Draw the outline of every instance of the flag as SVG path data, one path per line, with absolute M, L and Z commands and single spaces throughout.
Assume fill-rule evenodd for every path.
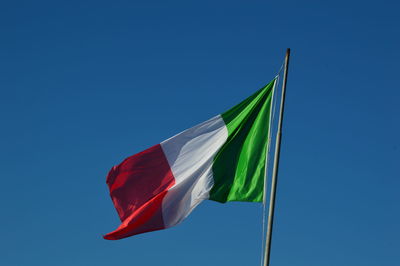
M 120 164 L 111 169 L 106 180 L 113 203 L 121 220 L 121 224 L 116 230 L 105 235 L 104 239 L 115 240 L 142 233 L 168 228 L 178 224 L 186 218 L 198 204 L 207 199 L 223 203 L 231 201 L 262 202 L 263 198 L 266 161 L 266 156 L 269 143 L 272 98 L 276 82 L 275 79 L 251 96 L 229 110 L 206 121 L 182 132 L 152 147 L 126 159 Z

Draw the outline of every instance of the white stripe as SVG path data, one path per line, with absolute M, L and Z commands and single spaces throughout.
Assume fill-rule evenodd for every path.
M 212 166 L 214 157 L 220 148 L 227 140 L 228 132 L 222 117 L 219 115 L 211 119 L 182 132 L 171 138 L 161 143 L 161 146 L 170 166 L 175 179 L 175 185 L 169 189 L 163 201 L 162 205 L 164 225 L 170 227 L 179 223 L 188 216 L 195 207 L 204 200 L 209 198 L 209 193 L 213 185 L 213 179 Z

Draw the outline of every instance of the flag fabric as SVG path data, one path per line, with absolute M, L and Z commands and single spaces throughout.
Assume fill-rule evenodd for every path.
M 146 150 L 127 158 L 120 164 L 111 169 L 106 180 L 112 200 L 121 220 L 121 224 L 116 230 L 105 235 L 104 239 L 115 240 L 142 233 L 168 228 L 178 224 L 186 218 L 198 204 L 207 199 L 223 203 L 233 201 L 262 202 L 263 198 L 266 161 L 266 156 L 269 143 L 272 98 L 276 82 L 275 79 L 254 94 L 229 110 L 206 121 L 182 132 Z

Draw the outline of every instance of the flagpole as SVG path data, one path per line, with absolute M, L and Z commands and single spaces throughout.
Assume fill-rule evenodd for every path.
M 283 117 L 285 100 L 287 79 L 289 62 L 290 52 L 290 48 L 288 48 L 286 52 L 284 67 L 284 74 L 282 88 L 279 117 L 278 124 L 278 129 L 276 139 L 273 168 L 271 185 L 270 200 L 269 208 L 267 229 L 266 238 L 265 252 L 264 261 L 264 266 L 270 266 L 270 259 L 271 245 L 274 216 L 275 203 L 278 173 L 280 154 L 280 148 L 282 133 L 281 134 L 282 129 Z

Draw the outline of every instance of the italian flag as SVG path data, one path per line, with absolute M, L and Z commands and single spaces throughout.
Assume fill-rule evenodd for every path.
M 186 218 L 198 204 L 207 199 L 223 203 L 231 201 L 263 202 L 266 156 L 269 143 L 272 100 L 276 81 L 275 79 L 242 102 L 229 110 L 206 121 L 182 132 L 146 150 L 127 158 L 120 164 L 111 169 L 106 180 L 112 200 L 121 220 L 121 224 L 116 230 L 105 235 L 104 239 L 115 240 L 146 232 L 168 228 L 178 224 Z

